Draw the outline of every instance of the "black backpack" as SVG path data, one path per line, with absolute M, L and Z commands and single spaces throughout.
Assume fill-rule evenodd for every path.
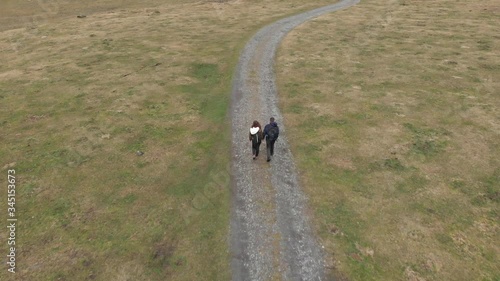
M 273 141 L 277 139 L 279 134 L 278 127 L 272 126 L 274 127 L 271 127 L 268 131 L 267 135 L 268 135 L 269 140 Z

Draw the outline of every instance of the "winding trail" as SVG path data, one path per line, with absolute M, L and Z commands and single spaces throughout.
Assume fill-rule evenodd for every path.
M 308 222 L 307 201 L 299 186 L 296 169 L 286 136 L 286 130 L 282 122 L 283 118 L 278 108 L 277 92 L 273 67 L 276 51 L 281 41 L 288 32 L 299 25 L 317 16 L 349 7 L 359 2 L 359 0 L 344 0 L 335 4 L 316 9 L 280 20 L 263 28 L 255 34 L 245 47 L 242 53 L 234 76 L 231 105 L 232 127 L 233 134 L 232 143 L 232 183 L 233 187 L 232 200 L 231 235 L 232 266 L 233 281 L 250 280 L 325 280 L 323 253 Z M 257 160 L 252 160 L 250 143 L 248 139 L 248 130 L 253 120 L 259 120 L 263 126 L 267 124 L 270 116 L 275 117 L 280 127 L 280 137 L 275 146 L 275 156 L 269 164 L 265 160 L 265 142 L 261 147 L 261 154 Z

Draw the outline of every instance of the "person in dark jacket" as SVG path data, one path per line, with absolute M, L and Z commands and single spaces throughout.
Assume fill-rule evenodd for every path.
M 250 129 L 249 135 L 249 139 L 252 143 L 252 147 L 253 159 L 257 159 L 255 158 L 258 157 L 259 153 L 259 149 L 263 138 L 263 134 L 261 126 L 259 122 L 257 121 L 253 121 L 252 127 Z
M 267 161 L 269 162 L 274 153 L 274 145 L 279 135 L 279 128 L 273 117 L 270 118 L 270 123 L 265 126 L 264 131 L 263 133 L 266 140 L 267 156 Z

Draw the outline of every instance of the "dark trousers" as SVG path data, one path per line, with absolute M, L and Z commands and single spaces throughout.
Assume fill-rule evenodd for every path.
M 252 141 L 252 149 L 253 155 L 257 156 L 259 155 L 259 151 L 261 143 L 262 142 L 258 142 L 254 143 Z
M 275 140 L 272 140 L 266 139 L 267 155 L 267 159 L 270 160 L 270 157 L 273 156 L 274 152 L 274 148 Z

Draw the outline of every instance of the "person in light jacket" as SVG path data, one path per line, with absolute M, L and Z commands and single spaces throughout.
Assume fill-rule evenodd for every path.
M 249 140 L 251 141 L 252 145 L 252 149 L 253 159 L 257 159 L 255 158 L 258 157 L 259 153 L 259 149 L 262 142 L 263 136 L 263 134 L 261 126 L 259 122 L 257 121 L 253 121 L 249 134 Z

